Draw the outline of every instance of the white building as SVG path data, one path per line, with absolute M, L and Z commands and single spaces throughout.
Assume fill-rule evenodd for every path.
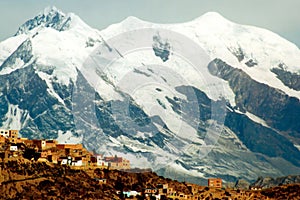
M 137 195 L 141 195 L 141 192 L 133 191 L 123 191 L 123 195 L 124 195 L 129 198 L 130 197 L 136 197 Z
M 68 163 L 68 159 L 62 159 L 61 161 L 61 165 L 67 165 Z
M 108 166 L 108 162 L 107 162 L 104 160 L 103 155 L 96 155 L 97 165 L 98 166 L 106 166 L 107 167 Z
M 0 135 L 1 135 L 7 138 L 9 137 L 9 130 L 1 129 L 0 130 Z
M 75 166 L 83 166 L 83 164 L 82 160 L 78 160 L 76 161 L 72 161 L 72 165 Z
M 18 147 L 16 146 L 10 146 L 10 151 L 18 151 Z

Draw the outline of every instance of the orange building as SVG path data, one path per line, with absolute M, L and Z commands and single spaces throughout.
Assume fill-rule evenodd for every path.
M 143 190 L 143 194 L 148 197 L 149 196 L 155 195 L 157 193 L 157 189 L 155 188 L 146 188 L 144 189 Z
M 28 140 L 24 141 L 25 145 L 29 147 L 33 147 L 37 150 L 35 151 L 42 151 L 42 146 L 44 145 L 42 141 L 44 140 L 34 139 L 32 140 Z
M 1 145 L 2 143 L 6 143 L 7 138 L 2 135 L 0 135 L 0 141 Z
M 18 136 L 19 131 L 17 130 L 9 130 L 9 141 L 12 143 L 16 143 Z
M 43 150 L 46 149 L 44 150 L 49 149 L 56 148 L 58 142 L 55 140 L 46 140 L 43 142 L 45 142 L 43 146 L 42 147 Z
M 83 148 L 82 144 L 57 144 L 56 147 L 58 150 L 62 150 L 66 156 L 79 157 L 87 154 L 87 150 L 84 148 Z
M 218 188 L 222 188 L 222 179 L 220 178 L 212 178 L 208 179 L 208 186 L 211 187 Z
M 29 140 L 27 139 L 29 138 L 17 138 L 16 143 L 24 143 L 25 145 L 25 141 Z
M 83 148 L 82 144 L 58 144 L 55 146 L 59 149 L 83 149 Z
M 18 130 L 8 130 L 0 129 L 0 135 L 8 139 L 10 141 L 8 142 L 15 143 L 17 142 L 18 134 Z
M 72 162 L 71 164 L 77 166 L 85 166 L 90 165 L 91 161 L 91 153 L 80 144 L 57 144 L 56 147 L 61 153 L 62 155 L 59 157 L 64 157 L 68 156 L 71 158 Z
M 23 140 L 23 143 L 27 145 L 28 146 L 34 147 L 39 151 L 41 152 L 42 151 L 51 149 L 56 148 L 58 142 L 55 140 L 43 140 L 37 139 L 29 140 L 26 138 L 18 138 L 18 140 Z

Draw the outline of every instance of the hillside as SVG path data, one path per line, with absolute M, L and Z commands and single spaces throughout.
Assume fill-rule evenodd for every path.
M 32 162 L 24 160 L 11 160 L 6 163 L 1 163 L 2 172 L 1 173 L 3 181 L 1 187 L 1 199 L 75 199 L 81 198 L 88 199 L 111 199 L 114 195 L 113 189 L 109 186 L 101 186 L 86 173 L 82 171 L 76 171 L 60 166 L 52 166 L 45 163 Z
M 216 199 L 235 199 L 239 200 L 246 199 L 299 199 L 300 184 L 293 184 L 280 186 L 259 191 L 226 189 L 218 189 L 175 181 L 156 175 L 156 173 L 143 170 L 140 170 L 135 173 L 133 171 L 128 172 L 113 170 L 103 170 L 99 169 L 91 170 L 75 170 L 68 167 L 41 162 L 30 161 L 25 159 L 15 159 L 12 158 L 0 164 L 1 168 L 1 174 L 0 199 L 78 199 L 100 199 L 105 200 L 118 199 L 122 199 L 116 191 L 132 191 L 130 190 L 141 191 L 145 188 L 154 188 L 159 184 L 167 184 L 179 193 L 183 193 L 189 195 L 193 195 L 205 200 Z M 107 184 L 99 184 L 97 179 L 104 178 L 107 180 Z M 142 195 L 136 199 L 144 199 Z M 191 191 L 191 185 L 195 189 Z
M 76 199 L 80 198 L 87 199 L 119 199 L 116 190 L 123 191 L 133 190 L 140 191 L 145 188 L 155 188 L 157 184 L 161 184 L 168 183 L 169 187 L 173 187 L 176 191 L 189 194 L 189 190 L 185 184 L 159 176 L 152 172 L 140 170 L 141 172 L 136 173 L 132 172 L 125 172 L 114 170 L 100 169 L 90 170 L 92 169 L 82 170 L 78 170 L 72 169 L 68 166 L 54 165 L 50 163 L 30 161 L 25 159 L 15 159 L 11 158 L 5 162 L 0 163 L 1 169 L 0 177 L 1 185 L 0 191 L 1 195 L 1 199 Z M 96 180 L 102 178 L 107 179 L 107 184 L 101 184 Z

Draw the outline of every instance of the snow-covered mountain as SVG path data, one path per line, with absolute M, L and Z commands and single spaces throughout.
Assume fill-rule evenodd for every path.
M 179 24 L 155 24 L 130 17 L 101 31 L 91 28 L 73 13 L 65 14 L 53 6 L 24 23 L 14 36 L 0 43 L 0 128 L 20 129 L 23 137 L 36 138 L 55 138 L 62 142 L 81 142 L 89 149 L 108 154 L 120 154 L 130 159 L 134 167 L 150 167 L 161 174 L 181 179 L 197 180 L 217 175 L 229 181 L 238 178 L 253 180 L 260 176 L 277 176 L 300 173 L 300 51 L 298 47 L 270 31 L 254 27 L 241 25 L 228 21 L 217 13 L 208 13 L 190 22 Z

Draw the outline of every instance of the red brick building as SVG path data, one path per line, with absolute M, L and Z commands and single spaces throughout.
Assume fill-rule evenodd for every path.
M 124 158 L 115 156 L 113 157 L 104 157 L 104 161 L 108 163 L 108 167 L 112 169 L 130 169 L 130 161 Z
M 222 179 L 220 178 L 211 178 L 209 179 L 208 180 L 208 187 L 221 188 L 222 188 Z

